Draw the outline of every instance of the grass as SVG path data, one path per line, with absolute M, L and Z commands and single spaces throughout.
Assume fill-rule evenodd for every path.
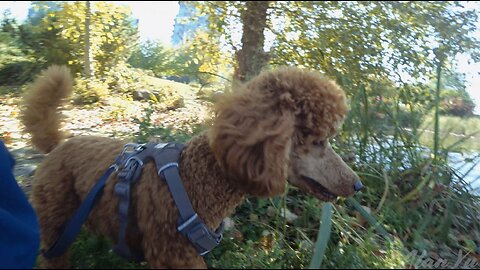
M 116 255 L 111 249 L 113 245 L 110 241 L 104 238 L 92 236 L 85 231 L 81 231 L 71 248 L 71 267 L 74 269 L 143 269 L 147 268 L 145 263 L 140 263 L 128 262 Z
M 352 110 L 346 124 L 345 132 L 337 138 L 338 151 L 346 154 L 353 149 L 358 153 L 354 167 L 368 188 L 357 199 L 361 205 L 370 210 L 386 228 L 389 234 L 401 241 L 402 247 L 394 251 L 404 255 L 415 250 L 423 250 L 443 256 L 454 261 L 450 256 L 460 250 L 472 253 L 474 247 L 480 244 L 480 235 L 471 231 L 477 232 L 480 224 L 480 213 L 478 209 L 480 197 L 469 192 L 463 176 L 455 173 L 448 163 L 447 152 L 454 150 L 478 150 L 478 137 L 469 137 L 448 141 L 448 137 L 452 131 L 468 134 L 478 130 L 479 118 L 464 119 L 445 116 L 441 116 L 437 113 L 426 115 L 416 112 L 410 114 L 403 109 L 399 101 L 395 100 L 389 105 L 375 103 L 366 98 L 365 91 L 359 91 L 351 98 Z M 365 238 L 355 240 L 362 242 L 361 249 L 371 244 Z M 406 258 L 405 265 L 414 265 L 414 258 Z M 431 147 L 430 153 L 422 149 L 423 144 Z M 438 121 L 438 132 L 435 133 L 434 121 Z M 367 254 L 374 255 L 376 251 L 372 249 Z M 355 267 L 363 265 L 358 259 Z M 365 223 L 364 228 L 375 228 Z M 378 118 L 379 112 L 384 117 Z
M 325 252 L 330 236 L 331 231 L 332 215 L 333 207 L 331 203 L 324 203 L 322 210 L 321 225 L 318 232 L 317 240 L 314 251 L 315 251 L 309 267 L 311 269 L 316 269 L 320 267 L 322 263 Z

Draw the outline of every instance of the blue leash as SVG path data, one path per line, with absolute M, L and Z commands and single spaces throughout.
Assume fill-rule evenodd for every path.
M 93 207 L 101 196 L 104 187 L 109 177 L 113 172 L 117 170 L 116 163 L 107 170 L 98 182 L 94 185 L 85 199 L 81 205 L 76 211 L 66 225 L 64 230 L 58 239 L 48 251 L 44 252 L 44 258 L 51 259 L 55 257 L 61 256 L 65 251 L 72 243 L 75 239 Z

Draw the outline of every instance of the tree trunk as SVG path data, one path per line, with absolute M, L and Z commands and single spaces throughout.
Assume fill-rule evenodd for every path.
M 85 30 L 85 42 L 84 63 L 84 71 L 86 78 L 90 78 L 93 77 L 94 73 L 93 62 L 93 52 L 91 46 L 90 34 L 91 28 L 91 8 L 90 1 L 86 1 L 86 9 Z
M 265 40 L 264 31 L 266 27 L 267 19 L 267 12 L 269 5 L 269 1 L 246 1 L 246 8 L 241 13 L 241 18 L 243 26 L 242 43 L 242 48 L 236 52 L 237 68 L 236 66 L 234 77 L 239 81 L 244 82 L 259 74 L 268 61 L 268 56 L 263 50 Z

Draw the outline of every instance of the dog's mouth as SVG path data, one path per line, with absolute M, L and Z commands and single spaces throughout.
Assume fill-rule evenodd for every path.
M 330 191 L 324 186 L 318 182 L 311 178 L 306 176 L 302 175 L 299 180 L 307 186 L 311 194 L 323 201 L 333 201 L 339 196 Z

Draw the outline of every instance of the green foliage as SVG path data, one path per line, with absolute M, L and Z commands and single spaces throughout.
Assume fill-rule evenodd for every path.
M 470 34 L 475 32 L 477 16 L 474 10 L 467 10 L 458 2 L 412 2 L 407 5 L 398 2 L 380 1 L 348 1 L 344 2 L 326 1 L 273 1 L 269 11 L 269 22 L 266 30 L 275 35 L 274 44 L 270 51 L 272 65 L 290 65 L 307 67 L 323 71 L 328 75 L 339 80 L 343 76 L 348 76 L 356 87 L 368 81 L 380 81 L 394 76 L 396 82 L 404 82 L 408 77 L 421 78 L 433 72 L 435 67 L 434 49 L 441 46 L 442 52 L 448 57 L 453 57 L 458 53 L 469 53 L 474 60 L 479 60 L 479 41 Z M 238 51 L 239 43 L 232 36 L 237 30 L 234 25 L 239 22 L 239 15 L 246 5 L 243 1 L 188 2 L 198 9 L 200 15 L 208 16 L 212 37 L 224 38 L 234 51 Z
M 278 235 L 265 231 L 265 235 L 258 239 L 251 239 L 244 241 L 238 241 L 231 238 L 227 238 L 222 241 L 222 244 L 205 257 L 210 268 L 219 269 L 301 269 L 305 268 L 304 259 L 312 251 L 305 247 L 300 247 L 295 250 L 285 245 Z
M 186 85 L 178 83 L 149 76 L 142 77 L 143 85 L 141 90 L 146 90 L 149 94 L 149 100 L 153 102 L 153 106 L 157 110 L 161 111 L 178 109 L 185 106 L 184 101 L 183 93 L 184 95 L 186 90 L 188 92 L 192 90 Z
M 165 88 L 158 94 L 157 95 L 157 100 L 162 103 L 164 107 L 161 109 L 172 110 L 177 109 L 185 106 L 184 100 L 183 97 L 179 96 L 175 93 L 174 89 L 165 89 Z
M 163 78 L 173 78 L 176 80 L 183 82 L 189 82 L 198 78 L 200 65 L 198 59 L 196 59 L 194 53 L 185 45 L 175 49 L 169 48 L 158 42 L 148 41 L 137 48 L 130 58 L 129 63 L 134 67 L 150 70 L 154 73 L 156 77 Z
M 12 19 L 8 13 L 5 13 L 0 23 L 0 85 L 20 85 L 28 80 L 33 75 L 29 74 L 39 69 L 34 66 L 34 58 L 30 55 L 30 51 L 24 48 L 19 37 L 20 30 L 19 26 L 13 18 Z
M 21 84 L 32 79 L 41 70 L 53 64 L 68 65 L 75 74 L 82 72 L 85 59 L 85 34 L 86 2 L 79 1 L 73 2 L 55 2 L 33 1 L 27 21 L 21 25 L 17 25 L 15 21 L 4 15 L 2 22 L 2 31 L 0 35 L 0 78 L 3 78 L 2 83 L 10 83 Z M 90 38 L 91 48 L 93 56 L 93 74 L 99 79 L 109 75 L 110 71 L 122 65 L 130 56 L 138 40 L 138 27 L 132 17 L 131 12 L 127 7 L 100 1 L 92 3 Z
M 86 7 L 85 2 L 80 1 L 72 2 L 62 2 L 56 5 L 52 5 L 47 2 L 34 2 L 31 3 L 33 11 L 28 19 L 32 24 L 27 24 L 25 28 L 28 34 L 25 38 L 24 42 L 30 45 L 38 57 L 44 59 L 48 65 L 53 64 L 68 64 L 75 73 L 82 71 L 85 51 L 85 25 Z M 94 74 L 101 76 L 122 61 L 128 59 L 138 39 L 138 31 L 137 26 L 132 18 L 131 11 L 125 7 L 101 1 L 92 3 L 91 26 L 90 37 L 94 60 Z
M 317 231 L 320 219 L 322 204 L 315 199 L 309 197 L 293 187 L 285 198 L 275 198 L 270 200 L 250 198 L 238 208 L 232 218 L 235 223 L 235 227 L 226 232 L 221 244 L 206 256 L 208 267 L 215 268 L 230 269 L 235 268 L 248 269 L 304 269 L 309 267 L 314 251 L 314 245 L 313 241 L 317 236 L 321 239 L 327 236 Z M 405 267 L 407 260 L 402 243 L 397 239 L 390 242 L 385 241 L 373 232 L 364 230 L 357 225 L 356 219 L 346 212 L 342 206 L 336 205 L 332 221 L 333 225 L 330 240 L 322 264 L 323 268 L 349 269 L 354 268 L 394 268 Z M 299 217 L 292 222 L 286 222 L 280 215 L 284 208 L 293 209 Z
M 96 237 L 89 234 L 86 231 L 82 230 L 77 238 L 77 240 L 72 246 L 72 252 L 71 263 L 73 269 L 145 269 L 146 265 L 143 263 L 134 263 L 128 262 L 114 253 L 111 248 L 112 242 L 103 237 Z
M 138 27 L 136 22 L 132 17 L 131 10 L 125 6 L 119 6 L 109 3 L 108 2 L 94 2 L 93 9 L 97 11 L 92 15 L 92 26 L 101 26 L 101 27 L 96 34 L 95 27 L 92 31 L 93 47 L 96 47 L 95 42 L 96 38 L 100 44 L 98 51 L 94 51 L 94 55 L 95 63 L 100 64 L 95 68 L 99 71 L 100 75 L 103 74 L 111 68 L 116 66 L 121 61 L 126 61 L 133 51 L 138 41 Z
M 10 95 L 13 96 L 19 96 L 23 93 L 24 93 L 26 89 L 26 85 L 22 86 L 13 85 L 10 85 L 6 86 L 0 86 L 0 96 Z
M 126 62 L 121 62 L 109 70 L 105 75 L 105 82 L 108 86 L 111 91 L 117 93 L 127 93 L 131 95 L 137 90 L 148 85 L 145 81 L 145 77 L 150 76 L 149 72 L 141 69 L 132 68 Z
M 227 62 L 226 55 L 220 51 L 219 46 L 215 40 L 210 37 L 209 33 L 201 31 L 196 31 L 192 40 L 188 40 L 183 44 L 175 49 L 169 48 L 158 42 L 149 41 L 137 47 L 128 61 L 134 67 L 153 71 L 156 77 L 163 78 L 169 78 L 186 83 L 193 81 L 199 81 L 202 85 L 217 81 L 219 77 L 218 72 L 224 70 Z
M 185 43 L 185 56 L 189 58 L 186 62 L 187 64 L 198 68 L 198 72 L 196 72 L 195 76 L 198 82 L 204 85 L 219 81 L 219 78 L 223 78 L 222 74 L 228 73 L 227 69 L 229 65 L 233 65 L 232 60 L 222 49 L 220 42 L 212 32 L 200 31 L 196 31 L 194 37 Z
M 146 91 L 150 93 L 148 99 L 139 98 L 138 100 L 147 100 L 153 102 L 152 106 L 159 110 L 170 110 L 179 108 L 184 106 L 184 102 L 183 98 L 178 92 L 176 88 L 164 80 L 156 80 L 148 70 L 139 69 L 130 67 L 127 63 L 122 62 L 107 72 L 105 79 L 88 79 L 77 74 L 75 88 L 76 102 L 85 104 L 89 103 L 93 103 L 104 100 L 110 94 L 121 96 L 130 99 L 137 97 L 137 91 Z
M 5 65 L 0 71 L 0 85 L 10 85 L 21 86 L 25 83 L 31 81 L 37 73 L 38 74 L 42 69 L 42 66 L 36 65 L 34 60 L 29 59 L 25 61 L 11 62 Z
M 385 242 L 373 233 L 368 232 L 360 238 L 363 238 L 358 242 L 345 240 L 349 237 L 343 237 L 343 239 L 339 239 L 336 245 L 332 245 L 325 257 L 326 261 L 323 268 L 344 269 L 393 269 L 404 268 L 409 264 L 409 260 L 404 251 L 401 241 L 397 240 L 390 242 Z
M 5 68 L 5 65 L 9 64 L 13 62 L 18 62 L 25 61 L 26 57 L 21 50 L 18 45 L 16 40 L 12 37 L 10 33 L 4 32 L 0 32 L 0 70 Z
M 478 58 L 478 40 L 469 35 L 475 30 L 476 13 L 462 8 L 459 2 L 412 2 L 407 5 L 402 3 L 385 1 L 356 2 L 305 1 L 303 2 L 277 2 L 272 17 L 280 21 L 281 29 L 272 24 L 271 28 L 277 35 L 272 51 L 275 56 L 273 63 L 277 65 L 299 65 L 321 70 L 335 78 L 339 78 L 342 74 L 348 76 L 356 86 L 366 82 L 390 77 L 394 77 L 397 82 L 404 82 L 407 77 L 420 78 L 433 72 L 436 64 L 433 50 L 441 44 L 447 57 L 453 57 L 458 53 L 470 52 L 474 60 Z
M 53 12 L 60 12 L 62 8 L 62 4 L 58 2 L 38 1 L 32 1 L 28 17 L 25 23 L 21 26 L 21 30 L 19 34 L 22 44 L 32 50 L 32 55 L 39 61 L 35 64 L 43 69 L 52 64 L 57 64 L 61 65 L 66 64 L 74 57 L 70 55 L 74 45 L 61 38 L 61 29 L 57 29 L 52 26 L 54 19 Z
M 249 198 L 240 206 L 232 217 L 236 227 L 226 232 L 221 244 L 206 256 L 207 263 L 210 267 L 226 269 L 232 268 L 273 269 L 302 269 L 307 267 L 313 250 L 313 245 L 307 237 L 306 232 L 318 223 L 318 217 L 311 216 L 314 224 L 305 227 L 300 225 L 299 219 L 293 224 L 287 224 L 280 216 L 286 202 L 289 208 L 296 204 L 307 204 L 303 197 L 297 198 L 292 195 L 287 203 L 283 198 L 263 199 Z M 307 215 L 312 213 L 308 211 L 303 211 Z M 315 203 L 316 211 L 319 203 Z
M 175 58 L 175 51 L 172 49 L 166 47 L 160 42 L 147 41 L 147 42 L 140 45 L 136 49 L 132 54 L 128 61 L 133 67 L 147 70 L 151 70 L 155 76 L 160 77 L 175 75 L 180 75 L 176 72 L 181 72 L 180 63 L 176 63 Z
M 168 142 L 176 141 L 177 142 L 184 143 L 190 139 L 193 136 L 203 131 L 205 127 L 201 124 L 197 124 L 189 125 L 185 123 L 175 128 L 169 127 L 162 125 L 155 125 L 153 122 L 152 116 L 155 110 L 150 108 L 145 109 L 145 113 L 144 117 L 139 119 L 137 118 L 132 120 L 139 125 L 139 130 L 134 136 L 134 141 L 141 143 L 146 143 L 151 141 Z

